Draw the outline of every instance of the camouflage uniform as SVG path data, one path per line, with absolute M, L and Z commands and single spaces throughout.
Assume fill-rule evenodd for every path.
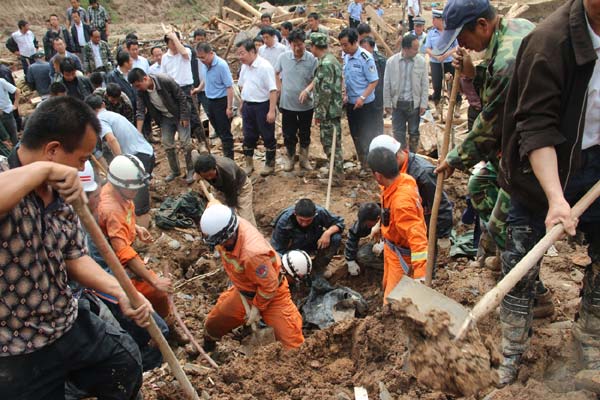
M 336 136 L 336 144 L 334 165 L 336 173 L 343 173 L 343 167 L 341 118 L 343 105 L 342 88 L 342 69 L 341 65 L 334 55 L 327 53 L 319 60 L 315 73 L 314 86 L 314 101 L 315 105 L 314 114 L 314 118 L 320 121 L 320 137 L 323 148 L 328 160 L 330 159 L 333 136 L 335 131 Z M 327 36 L 321 33 L 313 33 L 310 37 L 312 44 L 318 46 L 322 46 L 327 44 Z
M 488 46 L 483 61 L 476 67 L 475 87 L 481 87 L 480 93 L 482 108 L 464 142 L 450 151 L 446 159 L 450 166 L 463 171 L 467 171 L 481 161 L 487 161 L 486 167 L 475 170 L 469 182 L 469 191 L 474 207 L 498 246 L 504 248 L 506 237 L 506 219 L 510 203 L 510 195 L 499 188 L 497 181 L 501 135 L 501 123 L 506 94 L 514 68 L 515 59 L 522 39 L 534 29 L 533 23 L 523 19 L 502 19 Z

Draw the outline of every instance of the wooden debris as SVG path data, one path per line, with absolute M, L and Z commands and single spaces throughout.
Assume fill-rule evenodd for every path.
M 253 22 L 253 18 L 247 16 L 239 12 L 228 7 L 224 6 L 223 9 L 225 15 L 222 16 L 225 17 L 229 15 L 229 14 L 234 15 L 241 19 L 246 20 L 252 23 Z
M 256 17 L 260 18 L 261 14 L 261 12 L 256 9 L 245 1 L 243 0 L 231 0 L 231 1 L 253 16 Z
M 396 30 L 384 21 L 376 12 L 371 5 L 366 5 L 365 10 L 366 14 L 370 17 L 372 22 L 383 32 L 391 34 L 395 34 Z M 373 34 L 376 30 L 372 30 Z

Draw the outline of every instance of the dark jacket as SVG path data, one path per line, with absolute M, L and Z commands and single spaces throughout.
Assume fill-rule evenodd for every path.
M 193 86 L 196 87 L 200 85 L 199 66 L 199 61 L 195 50 L 190 46 L 184 43 L 184 47 L 188 48 L 191 52 L 190 63 L 193 79 Z
M 70 52 L 74 52 L 73 48 L 73 44 L 71 36 L 67 28 L 63 26 L 59 26 L 59 32 L 55 32 L 51 30 L 47 30 L 47 31 L 43 38 L 43 42 L 45 57 L 48 62 L 56 53 L 53 47 L 53 42 L 55 38 L 60 37 L 65 41 L 66 50 Z
M 116 68 L 107 74 L 105 78 L 106 84 L 112 83 L 116 83 L 121 88 L 122 92 L 126 94 L 129 99 L 134 111 L 136 110 L 137 104 L 137 92 L 129 82 L 126 75 L 123 75 L 118 68 Z
M 29 86 L 32 90 L 36 90 L 40 96 L 47 95 L 49 92 L 49 87 L 51 83 L 51 77 L 50 75 L 53 70 L 51 64 L 45 61 L 39 60 L 34 63 L 30 65 L 26 75 L 26 80 Z
M 345 226 L 343 218 L 333 214 L 324 208 L 316 205 L 316 215 L 311 225 L 305 228 L 300 227 L 295 216 L 295 206 L 288 207 L 279 214 L 274 223 L 275 225 L 272 236 L 271 243 L 274 248 L 279 254 L 283 254 L 290 250 L 303 250 L 309 252 L 313 251 L 317 249 L 317 242 L 325 230 L 334 225 L 338 226 L 340 230 L 338 233 L 341 234 Z
M 373 55 L 376 65 L 379 78 L 377 85 L 375 89 L 375 98 L 374 103 L 377 109 L 384 109 L 383 98 L 384 78 L 387 58 L 382 55 L 378 52 L 374 50 Z
M 166 108 L 174 117 L 180 121 L 190 121 L 190 111 L 185 94 L 173 78 L 163 74 L 157 74 L 155 75 L 147 75 L 153 80 L 155 88 L 158 92 Z M 150 94 L 146 91 L 137 91 L 136 119 L 143 122 L 146 109 L 158 125 L 162 118 L 162 114 L 154 106 L 150 100 Z
M 548 208 L 546 197 L 532 170 L 528 157 L 529 152 L 543 147 L 554 146 L 557 153 L 559 174 L 563 189 L 580 167 L 582 138 L 584 129 L 588 84 L 591 78 L 597 57 L 588 30 L 582 0 L 569 0 L 541 23 L 523 41 L 517 57 L 515 70 L 506 99 L 502 144 L 501 174 L 499 180 L 502 187 L 519 201 L 532 210 Z
M 346 241 L 345 246 L 344 256 L 347 261 L 355 261 L 358 253 L 360 239 L 368 236 L 371 232 L 372 228 L 361 222 L 362 221 L 356 220 L 348 232 L 348 237 Z
M 70 30 L 73 43 L 73 51 L 77 53 L 81 53 L 83 50 L 83 46 L 86 44 L 81 44 L 79 43 L 79 39 L 75 25 L 73 23 Z M 83 28 L 84 37 L 86 41 L 86 43 L 90 41 L 90 37 L 91 29 L 90 25 L 86 24 L 82 22 Z
M 226 204 L 231 207 L 236 207 L 238 204 L 238 195 L 247 179 L 246 173 L 231 159 L 224 157 L 215 155 L 217 175 L 215 179 L 208 181 L 213 187 L 224 194 Z
M 85 98 L 93 93 L 93 86 L 88 78 L 83 76 L 77 76 L 75 79 L 77 82 L 75 93 L 72 93 L 70 90 L 71 86 L 64 82 L 64 79 L 61 79 L 67 88 L 67 95 L 71 95 L 80 99 L 80 100 L 84 100 Z

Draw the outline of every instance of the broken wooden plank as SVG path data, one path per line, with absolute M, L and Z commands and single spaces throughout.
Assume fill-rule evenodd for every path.
M 217 17 L 213 17 L 214 21 L 216 21 L 219 23 L 229 27 L 234 30 L 238 32 L 242 30 L 237 26 L 221 19 Z
M 231 14 L 236 16 L 241 19 L 246 20 L 250 22 L 253 22 L 253 18 L 252 18 L 241 13 L 228 7 L 224 6 L 223 7 L 223 12 L 227 15 Z
M 395 33 L 395 29 L 385 22 L 376 12 L 373 8 L 372 6 L 368 5 L 364 8 L 366 13 L 371 19 L 371 21 L 375 23 L 381 30 L 388 33 L 393 34 Z
M 231 0 L 231 1 L 239 6 L 244 10 L 252 15 L 252 16 L 260 18 L 261 14 L 261 12 L 256 9 L 245 1 L 243 0 Z
M 371 33 L 377 42 L 383 46 L 386 52 L 388 57 L 391 57 L 394 53 L 381 36 L 376 30 L 372 30 Z

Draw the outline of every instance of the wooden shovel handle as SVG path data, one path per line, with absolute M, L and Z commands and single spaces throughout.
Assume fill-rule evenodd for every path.
M 215 200 L 215 197 L 208 190 L 205 183 L 203 179 L 199 179 L 199 184 L 203 193 L 209 202 Z
M 437 242 L 437 221 L 443 192 L 444 174 L 438 174 L 437 177 L 436 187 L 429 225 L 428 236 L 428 255 L 426 267 L 426 274 L 425 285 L 431 286 L 432 277 L 435 260 L 434 254 L 435 254 Z M 445 125 L 443 141 L 441 150 L 438 154 L 438 158 L 439 162 L 443 162 L 447 155 L 449 147 L 450 135 L 452 128 L 453 117 L 457 94 L 460 83 L 460 69 L 456 69 L 454 75 Z
M 85 198 L 85 194 L 82 194 L 82 198 L 73 204 L 74 209 L 78 215 L 83 226 L 95 244 L 102 257 L 108 265 L 116 279 L 126 294 L 130 302 L 135 309 L 143 303 L 138 292 L 133 285 L 113 250 L 110 246 L 101 230 L 86 204 Z M 181 386 L 188 399 L 195 400 L 199 398 L 196 392 L 184 372 L 176 357 L 153 318 L 149 319 L 150 324 L 147 329 L 151 337 L 158 346 L 164 358 L 169 365 L 173 374 Z
M 497 307 L 505 296 L 527 273 L 544 255 L 554 242 L 560 239 L 564 232 L 564 228 L 562 224 L 557 224 L 529 251 L 495 287 L 484 295 L 480 301 L 476 304 L 463 324 L 456 337 L 456 340 L 460 340 L 464 335 L 472 322 L 479 320 Z M 600 195 L 600 181 L 598 181 L 576 204 L 572 209 L 571 214 L 572 218 L 578 218 L 583 214 Z

